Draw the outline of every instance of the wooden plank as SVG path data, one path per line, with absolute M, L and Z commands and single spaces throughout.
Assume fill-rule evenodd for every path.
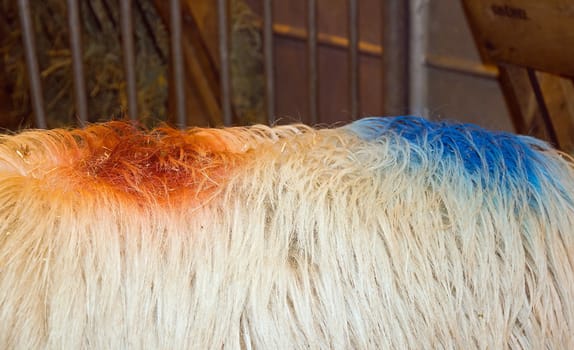
M 574 77 L 574 0 L 463 0 L 468 17 L 471 22 L 477 42 L 484 56 L 493 61 L 510 63 L 552 73 Z
M 538 72 L 537 75 L 545 100 L 546 105 L 549 112 L 552 124 L 556 134 L 557 142 L 561 149 L 574 155 L 574 85 L 571 80 L 547 73 Z
M 499 68 L 500 76 L 499 76 L 501 87 L 510 110 L 514 125 L 518 133 L 532 136 L 549 141 L 550 136 L 545 126 L 540 108 L 537 104 L 528 76 L 527 69 L 516 66 L 507 64 L 502 64 Z
M 306 41 L 308 37 L 306 29 L 283 24 L 274 23 L 272 28 L 275 35 L 281 36 L 303 41 Z M 349 42 L 348 38 L 330 34 L 323 32 L 317 32 L 317 40 L 319 44 L 347 50 L 349 46 Z M 383 49 L 380 45 L 374 44 L 364 41 L 359 41 L 358 46 L 359 52 L 362 54 L 378 57 L 382 54 Z M 256 24 L 261 27 L 260 23 Z
M 449 56 L 432 54 L 427 54 L 425 57 L 424 62 L 427 66 L 439 69 L 470 75 L 482 78 L 495 79 L 498 77 L 499 73 L 498 69 L 495 65 L 477 63 L 473 61 L 453 56 Z
M 543 98 L 543 107 L 537 101 L 526 69 L 519 67 L 505 64 L 500 66 L 500 82 L 516 128 L 519 133 L 533 136 L 551 142 L 556 146 L 567 152 L 574 154 L 574 85 L 570 79 L 546 73 L 539 72 L 535 73 Z M 547 109 L 549 120 L 544 120 L 543 108 Z

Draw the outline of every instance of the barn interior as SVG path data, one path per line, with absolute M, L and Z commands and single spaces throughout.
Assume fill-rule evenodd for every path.
M 132 119 L 147 127 L 165 123 L 181 126 L 208 126 L 301 123 L 323 126 L 340 125 L 365 116 L 412 115 L 473 123 L 491 129 L 536 136 L 569 153 L 574 153 L 574 31 L 574 1 L 509 0 L 505 1 L 451 0 L 304 0 L 282 1 L 260 0 L 79 0 L 0 0 L 0 127 L 5 133 L 27 128 L 69 127 L 113 119 Z

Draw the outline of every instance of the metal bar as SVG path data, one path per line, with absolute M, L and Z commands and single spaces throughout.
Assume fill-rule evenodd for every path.
M 35 47 L 34 33 L 30 13 L 29 0 L 18 0 L 20 22 L 22 29 L 22 34 L 27 71 L 29 78 L 32 106 L 34 114 L 35 126 L 38 128 L 45 128 L 47 127 L 41 81 Z
M 536 72 L 532 69 L 528 68 L 527 71 L 529 80 L 536 100 L 539 108 L 544 125 L 548 134 L 549 141 L 557 148 L 561 148 L 560 147 L 556 131 L 553 126 L 552 122 L 540 85 L 536 76 Z
M 383 114 L 403 114 L 408 112 L 408 23 L 408 1 L 400 0 L 386 0 L 382 2 L 382 23 L 384 24 L 382 30 L 382 46 L 384 49 L 382 56 L 382 65 L 383 99 L 384 103 L 383 110 Z
M 120 20 L 121 24 L 122 46 L 126 81 L 126 86 L 128 102 L 128 115 L 132 121 L 136 121 L 138 117 L 137 104 L 137 97 L 136 74 L 134 46 L 132 16 L 132 0 L 120 0 L 120 7 L 121 16 Z
M 424 64 L 424 60 L 427 52 L 428 32 L 429 0 L 409 0 L 409 59 L 408 63 L 409 67 L 409 71 L 408 75 L 409 79 L 409 113 L 424 116 L 429 116 L 427 104 L 428 96 L 428 81 L 427 70 Z
M 82 50 L 81 31 L 79 9 L 77 0 L 67 0 L 68 10 L 68 21 L 70 36 L 70 42 L 72 57 L 74 84 L 74 90 L 76 101 L 76 106 L 79 122 L 83 127 L 88 121 L 88 116 L 87 101 L 86 88 L 82 56 Z
M 274 47 L 273 42 L 273 23 L 272 0 L 263 0 L 264 14 L 263 32 L 264 46 L 264 59 L 266 83 L 266 112 L 269 126 L 275 123 L 275 101 L 274 78 L 274 58 L 273 51 Z
M 185 78 L 184 63 L 182 45 L 182 28 L 181 13 L 180 0 L 170 0 L 170 11 L 171 33 L 171 51 L 172 57 L 174 89 L 175 95 L 176 120 L 178 128 L 185 128 L 187 124 L 185 92 Z
M 231 98 L 230 73 L 229 66 L 229 42 L 228 19 L 228 0 L 218 0 L 218 16 L 219 38 L 220 64 L 221 64 L 220 75 L 221 92 L 223 119 L 224 126 L 230 126 L 232 123 Z
M 359 37 L 358 28 L 358 6 L 356 0 L 349 0 L 348 4 L 349 8 L 349 19 L 348 17 L 349 26 L 348 30 L 349 36 L 349 84 L 350 112 L 353 119 L 358 118 L 360 113 L 359 88 L 360 80 L 359 69 L 358 35 Z
M 318 123 L 318 105 L 319 101 L 318 90 L 318 72 L 317 65 L 318 67 L 317 48 L 317 4 L 316 0 L 308 0 L 308 7 L 307 14 L 308 18 L 307 26 L 308 36 L 307 40 L 308 48 L 308 74 L 309 96 L 309 121 L 313 125 Z

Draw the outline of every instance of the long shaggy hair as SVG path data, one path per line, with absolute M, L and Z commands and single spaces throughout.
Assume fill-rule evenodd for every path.
M 571 160 L 540 141 L 528 137 L 489 132 L 470 125 L 431 122 L 413 117 L 364 119 L 340 128 L 317 130 L 301 125 L 292 126 L 178 130 L 163 128 L 147 131 L 117 121 L 77 130 L 28 131 L 0 138 L 0 348 L 5 349 L 351 349 L 525 349 L 574 349 L 574 170 Z

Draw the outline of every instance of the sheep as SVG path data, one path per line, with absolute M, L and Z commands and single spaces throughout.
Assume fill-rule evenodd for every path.
M 337 128 L 316 129 L 302 125 L 240 127 L 216 129 L 193 128 L 183 131 L 165 127 L 147 130 L 119 121 L 90 125 L 83 129 L 32 130 L 0 137 L 0 349 L 378 349 L 574 349 L 574 168 L 572 158 L 531 137 L 488 131 L 472 125 L 407 117 L 364 118 Z

